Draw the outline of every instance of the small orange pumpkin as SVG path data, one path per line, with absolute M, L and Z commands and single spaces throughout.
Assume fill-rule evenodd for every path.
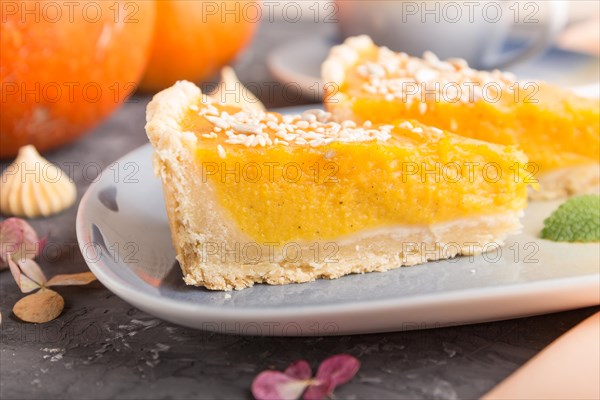
M 142 90 L 154 92 L 165 88 L 182 79 L 199 82 L 207 78 L 229 62 L 250 41 L 261 15 L 260 2 L 250 0 L 232 1 L 196 1 L 168 0 L 157 2 L 157 18 L 152 48 L 146 71 L 140 86 Z
M 1 22 L 0 33 L 0 80 L 1 90 L 0 135 L 0 157 L 14 156 L 20 146 L 32 144 L 42 151 L 56 147 L 75 139 L 108 116 L 136 87 L 147 61 L 154 28 L 155 6 L 154 1 L 140 0 L 90 2 L 57 2 L 39 1 L 21 2 L 2 2 L 0 13 Z

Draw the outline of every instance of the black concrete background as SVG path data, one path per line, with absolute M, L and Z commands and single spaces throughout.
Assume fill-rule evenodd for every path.
M 118 398 L 227 399 L 250 398 L 250 385 L 254 376 L 266 368 L 284 369 L 290 362 L 300 358 L 308 359 L 315 369 L 322 359 L 337 353 L 349 353 L 359 358 L 363 365 L 355 379 L 335 392 L 337 399 L 435 399 L 478 398 L 560 335 L 585 318 L 597 311 L 598 307 L 527 318 L 475 325 L 417 331 L 340 337 L 287 338 L 242 337 L 197 331 L 164 322 L 132 307 L 114 295 L 97 282 L 87 287 L 66 287 L 59 290 L 66 300 L 65 310 L 58 319 L 43 325 L 20 323 L 10 310 L 21 296 L 9 272 L 0 272 L 0 310 L 4 318 L 0 329 L 0 398 L 6 399 L 53 398 L 99 399 Z M 45 155 L 52 161 L 62 165 L 71 161 L 79 199 L 96 175 L 97 168 L 103 168 L 127 152 L 147 142 L 143 128 L 145 106 L 150 97 L 138 95 L 118 110 L 112 117 L 79 141 Z M 250 49 L 235 64 L 243 82 L 276 82 L 265 67 L 265 56 L 274 46 L 305 34 L 331 33 L 335 26 L 300 23 L 263 24 Z M 77 249 L 74 224 L 76 212 L 75 206 L 60 215 L 31 222 L 39 232 L 48 235 L 56 250 L 40 261 L 48 275 L 86 271 L 87 267 Z M 307 100 L 296 99 L 292 104 L 280 89 L 261 97 L 268 107 L 299 104 Z

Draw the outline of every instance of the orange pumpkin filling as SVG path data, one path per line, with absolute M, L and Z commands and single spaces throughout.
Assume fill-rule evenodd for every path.
M 312 111 L 293 117 L 270 113 L 243 111 L 235 107 L 216 104 L 198 103 L 191 106 L 180 122 L 182 131 L 193 132 L 197 139 L 195 153 L 202 172 L 201 177 L 214 187 L 219 203 L 243 233 L 257 241 L 281 243 L 296 240 L 324 240 L 337 238 L 364 230 L 399 225 L 424 225 L 481 215 L 497 214 L 519 210 L 525 207 L 529 174 L 525 169 L 526 158 L 512 146 L 500 146 L 465 138 L 411 121 L 391 125 L 371 124 L 357 125 L 351 122 L 340 124 L 330 121 L 330 116 L 322 111 Z

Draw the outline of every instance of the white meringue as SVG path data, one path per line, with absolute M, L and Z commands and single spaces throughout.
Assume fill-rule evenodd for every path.
M 3 172 L 0 182 L 0 212 L 5 215 L 33 218 L 42 216 L 46 217 L 60 212 L 68 208 L 76 201 L 76 187 L 69 177 L 64 171 L 41 156 L 32 144 L 21 148 L 15 161 Z

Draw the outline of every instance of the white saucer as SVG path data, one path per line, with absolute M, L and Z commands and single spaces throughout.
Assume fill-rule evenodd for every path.
M 527 63 L 521 64 L 509 69 L 521 80 L 542 80 L 570 88 L 583 96 L 592 97 L 600 97 L 600 59 L 586 54 L 567 51 L 556 48 L 552 48 L 542 56 Z M 314 36 L 290 42 L 273 50 L 268 58 L 268 65 L 272 74 L 283 83 L 297 85 L 302 89 L 302 93 L 308 98 L 317 101 L 321 99 L 323 87 L 320 78 L 320 66 L 327 56 L 330 47 L 338 43 L 336 40 L 321 36 Z

